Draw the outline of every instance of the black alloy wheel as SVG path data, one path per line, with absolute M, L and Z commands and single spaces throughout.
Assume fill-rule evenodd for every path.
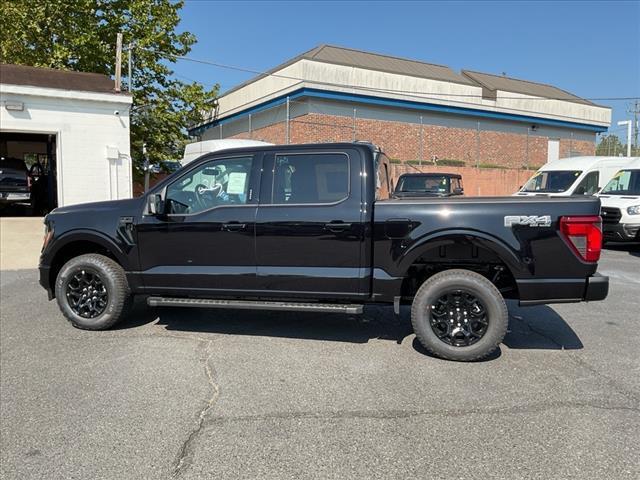
M 504 299 L 495 285 L 488 279 L 479 273 L 463 269 L 451 269 L 434 274 L 421 285 L 414 298 L 411 310 L 411 321 L 418 340 L 428 352 L 445 359 L 460 361 L 476 361 L 487 357 L 496 350 L 506 334 L 508 326 L 508 310 Z
M 455 347 L 463 347 L 472 345 L 481 339 L 487 331 L 489 324 L 489 320 L 485 306 L 474 294 L 461 290 L 452 290 L 438 298 L 430 307 L 430 325 L 433 331 L 442 342 Z
M 109 297 L 107 289 L 103 281 L 98 273 L 87 269 L 83 269 L 73 273 L 66 283 L 66 295 L 69 306 L 74 313 L 84 318 L 97 318 L 104 312 L 108 304 Z

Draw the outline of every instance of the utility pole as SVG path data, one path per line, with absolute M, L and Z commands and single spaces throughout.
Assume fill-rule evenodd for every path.
M 627 157 L 631 157 L 631 136 L 632 122 L 631 120 L 628 120 L 624 121 L 618 121 L 616 125 L 621 126 L 627 125 Z
M 640 113 L 640 101 L 636 100 L 634 104 L 628 111 L 628 113 L 632 114 L 634 118 L 633 124 L 633 128 L 634 146 L 636 150 L 636 155 L 638 150 L 639 145 L 638 141 L 639 133 L 639 126 L 640 128 L 638 117 Z
M 356 140 L 356 133 L 357 129 L 356 124 L 357 114 L 357 110 L 354 106 L 353 111 L 353 126 L 352 131 L 353 129 L 352 141 L 355 142 Z
M 287 95 L 286 102 L 286 121 L 285 140 L 285 144 L 289 144 L 290 142 L 290 123 L 289 125 L 290 119 L 290 100 L 288 96 Z
M 147 153 L 146 143 L 143 143 L 143 149 L 144 165 L 143 169 L 144 173 L 144 191 L 147 192 L 149 188 L 150 176 L 150 165 Z
M 122 52 L 122 33 L 117 33 L 116 49 L 115 72 L 115 92 L 120 94 L 121 90 L 121 74 Z
M 131 93 L 132 91 L 132 54 L 133 44 L 129 42 L 128 47 L 128 92 Z

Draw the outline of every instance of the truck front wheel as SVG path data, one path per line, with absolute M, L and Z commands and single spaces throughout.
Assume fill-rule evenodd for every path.
M 56 279 L 55 291 L 58 304 L 62 312 L 72 325 L 78 328 L 90 330 L 103 330 L 112 326 L 126 315 L 132 303 L 132 298 L 124 270 L 113 260 L 105 256 L 97 254 L 85 254 L 71 259 L 63 265 Z
M 431 353 L 445 359 L 460 361 L 472 361 L 484 358 L 493 352 L 503 339 L 508 328 L 508 312 L 505 301 L 496 287 L 484 276 L 468 270 L 454 269 L 441 272 L 430 277 L 419 289 L 412 304 L 411 317 L 414 331 L 421 344 Z

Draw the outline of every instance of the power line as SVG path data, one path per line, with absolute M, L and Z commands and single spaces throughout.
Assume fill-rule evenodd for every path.
M 349 85 L 316 80 L 312 80 L 269 72 L 257 70 L 200 59 L 197 59 L 185 56 L 170 54 L 166 54 L 147 48 L 137 47 L 140 49 L 170 58 L 188 61 L 212 66 L 227 69 L 258 75 L 268 76 L 301 82 L 308 82 L 320 85 L 347 88 L 351 88 L 381 93 L 396 93 L 408 95 L 425 95 L 451 97 L 472 98 L 483 98 L 483 95 L 469 94 L 456 94 L 437 92 L 422 92 L 353 85 Z M 575 99 L 593 101 L 620 101 L 639 100 L 640 97 L 631 96 L 629 97 L 603 97 L 587 98 L 575 97 Z M 501 95 L 500 99 L 517 100 L 568 100 L 568 97 L 540 97 L 518 96 L 506 97 Z

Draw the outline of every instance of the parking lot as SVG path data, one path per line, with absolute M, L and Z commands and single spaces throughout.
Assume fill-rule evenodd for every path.
M 487 361 L 468 364 L 448 362 L 428 356 L 415 342 L 406 313 L 398 320 L 389 309 L 368 309 L 364 317 L 205 310 L 147 310 L 139 304 L 128 322 L 109 332 L 86 332 L 71 328 L 37 283 L 36 269 L 6 270 L 1 273 L 0 367 L 1 477 L 5 479 L 44 478 L 408 478 L 638 478 L 640 474 L 640 328 L 640 252 L 622 248 L 604 250 L 600 270 L 611 277 L 611 292 L 605 302 L 519 308 L 511 304 L 510 330 L 499 352 Z

